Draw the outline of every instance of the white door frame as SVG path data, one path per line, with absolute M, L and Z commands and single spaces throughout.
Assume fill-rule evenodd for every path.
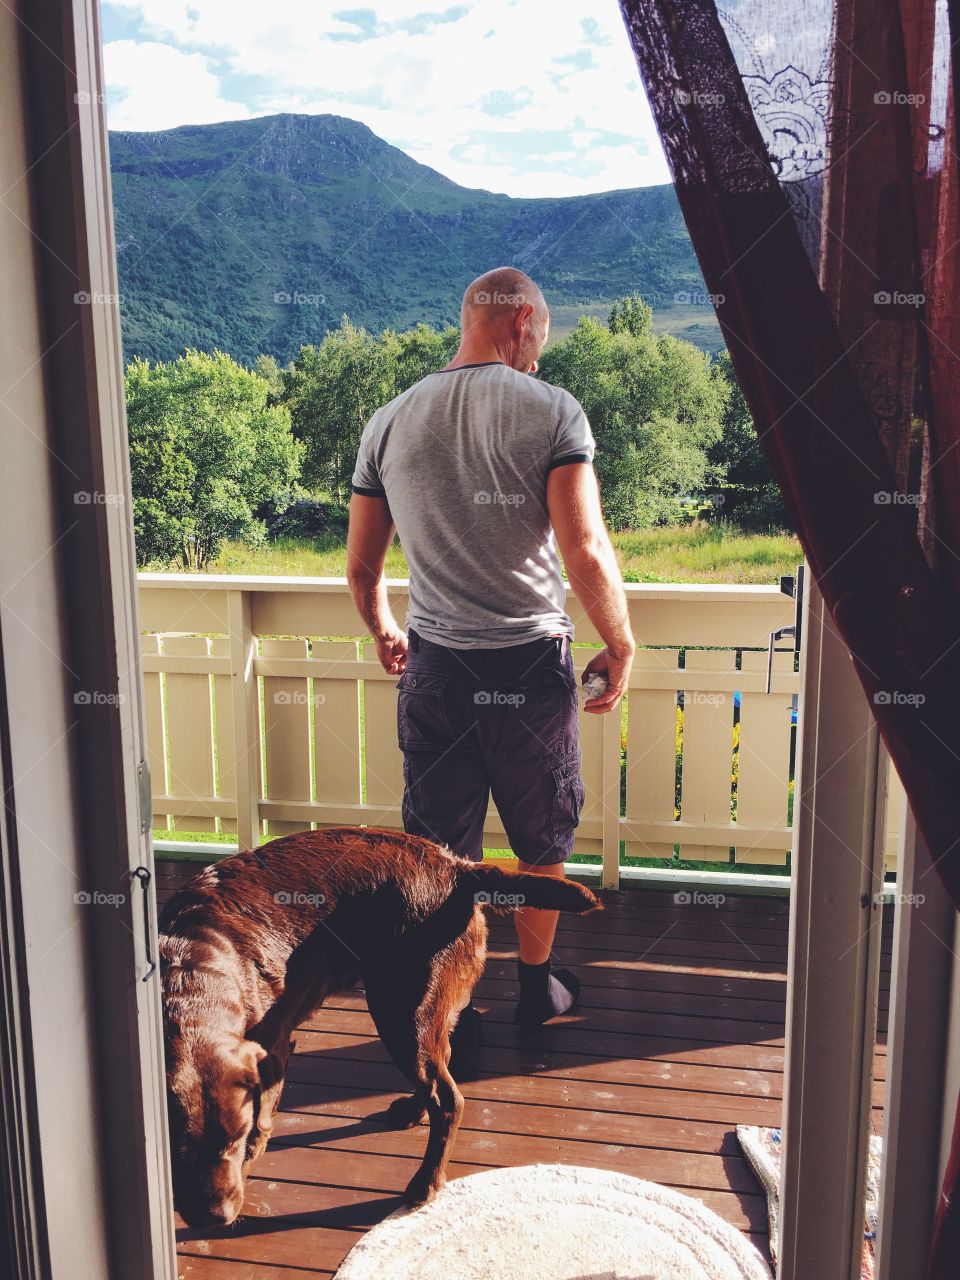
M 884 863 L 884 811 L 880 780 L 880 735 L 846 647 L 837 634 L 811 573 L 806 573 L 805 640 L 801 662 L 800 744 L 795 792 L 784 1093 L 779 1280 L 860 1280 L 863 1209 L 882 918 L 879 903 Z
M 0 832 L 3 953 L 0 1020 L 6 1142 L 0 1157 L 16 1161 L 14 1233 L 21 1276 L 73 1280 L 172 1280 L 176 1276 L 168 1167 L 159 990 L 152 925 L 155 915 L 149 823 L 140 823 L 140 764 L 146 757 L 135 571 L 99 27 L 95 0 L 53 0 L 41 5 L 0 6 L 0 99 L 5 134 L 0 153 L 0 237 L 6 300 L 0 319 L 0 397 L 5 443 L 0 485 L 5 534 L 0 542 L 0 756 L 6 800 Z
M 0 242 L 8 291 L 19 303 L 0 317 L 0 393 L 11 447 L 0 470 L 0 499 L 9 522 L 0 549 L 0 770 L 8 801 L 0 825 L 1 936 L 0 1039 L 6 1160 L 17 1168 L 15 1236 L 22 1276 L 63 1280 L 173 1280 L 176 1274 L 170 1210 L 158 982 L 145 960 L 153 945 L 144 924 L 156 910 L 152 882 L 145 885 L 147 916 L 134 870 L 153 871 L 148 832 L 140 828 L 138 765 L 146 758 L 118 311 L 115 263 L 96 0 L 54 0 L 15 13 L 0 5 L 0 99 L 7 128 L 0 154 Z M 851 663 L 808 572 L 790 935 L 780 1280 L 858 1277 L 880 937 L 877 897 L 883 878 L 883 812 L 878 731 Z M 924 934 L 900 917 L 890 1104 L 892 1116 L 917 1065 L 902 1061 Z M 73 902 L 78 891 L 124 897 L 110 908 Z M 902 1179 L 891 1188 L 886 1225 L 908 1194 Z M 113 702 L 75 704 L 78 690 Z M 76 493 L 102 494 L 102 500 L 78 504 Z M 895 1131 L 903 1154 L 910 1134 Z
M 941 1160 L 941 1134 L 949 1141 L 957 1095 L 955 1071 L 959 1055 L 957 1010 L 949 1011 L 954 969 L 960 974 L 955 946 L 956 912 L 938 878 L 905 796 L 901 794 L 897 888 L 890 998 L 888 1072 L 885 1094 L 885 1118 L 876 1280 L 899 1280 L 900 1276 L 921 1275 L 930 1247 L 935 1210 L 946 1157 Z

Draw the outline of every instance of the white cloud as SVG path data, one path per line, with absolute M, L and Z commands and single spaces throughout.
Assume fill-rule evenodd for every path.
M 112 128 L 130 130 L 169 128 L 188 123 L 206 123 L 243 118 L 252 114 L 243 102 L 227 100 L 221 96 L 219 79 L 210 68 L 210 60 L 200 53 L 185 53 L 166 44 L 121 40 L 108 43 L 104 50 L 109 119 Z
M 351 7 L 285 0 L 106 0 L 105 12 L 122 11 L 127 31 L 132 20 L 152 50 L 165 45 L 181 57 L 198 56 L 190 94 L 157 91 L 151 108 L 152 86 L 130 87 L 126 101 L 113 108 L 114 71 L 108 59 L 108 103 L 113 127 L 167 128 L 186 121 L 287 111 L 332 112 L 361 120 L 381 136 L 460 183 L 521 195 L 562 195 L 670 180 L 615 0 L 462 0 L 466 12 L 452 20 L 423 21 L 423 14 L 444 15 L 458 0 L 372 0 L 365 8 L 376 11 L 374 34 L 358 39 L 364 28 L 335 15 Z M 543 156 L 573 150 L 575 155 L 551 168 L 538 168 L 533 153 L 539 133 Z M 223 114 L 229 98 L 243 98 L 244 108 Z M 502 114 L 484 110 L 492 102 Z

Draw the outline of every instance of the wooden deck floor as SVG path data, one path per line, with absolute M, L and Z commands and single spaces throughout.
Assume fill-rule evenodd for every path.
M 490 957 L 475 1000 L 486 1016 L 481 1079 L 462 1087 L 467 1104 L 449 1172 L 452 1178 L 491 1167 L 547 1162 L 603 1167 L 654 1180 L 696 1197 L 744 1232 L 766 1253 L 766 1201 L 736 1142 L 737 1123 L 779 1124 L 781 1106 L 788 911 L 787 900 L 729 895 L 721 906 L 676 904 L 670 892 L 605 893 L 605 913 L 561 920 L 555 948 L 558 961 L 576 967 L 583 981 L 582 1005 L 574 1015 L 536 1034 L 518 1032 L 511 1019 L 517 984 L 511 923 L 492 921 Z M 332 1274 L 363 1232 L 399 1206 L 397 1196 L 421 1160 L 427 1130 L 385 1131 L 368 1119 L 404 1090 L 403 1079 L 380 1046 L 360 992 L 337 997 L 303 1028 L 290 1066 L 274 1140 L 250 1179 L 244 1217 L 230 1229 L 207 1235 L 177 1225 L 180 1280 L 306 1280 Z M 880 1126 L 885 1060 L 883 1033 L 875 1055 L 874 1124 Z M 166 864 L 160 870 L 161 901 L 197 864 Z M 885 1029 L 890 948 L 886 938 L 879 1027 Z

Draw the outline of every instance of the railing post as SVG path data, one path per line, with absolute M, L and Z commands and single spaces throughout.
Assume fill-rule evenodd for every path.
M 615 710 L 603 716 L 602 747 L 602 887 L 608 889 L 620 889 L 619 847 L 620 843 L 621 773 L 620 767 L 621 745 L 621 710 L 619 705 Z
M 231 591 L 228 595 L 229 646 L 231 671 L 230 682 L 233 716 L 238 846 L 241 850 L 254 847 L 260 843 L 259 799 L 260 795 L 260 745 L 258 684 L 254 664 L 257 653 L 257 644 L 251 623 L 251 595 L 245 591 Z

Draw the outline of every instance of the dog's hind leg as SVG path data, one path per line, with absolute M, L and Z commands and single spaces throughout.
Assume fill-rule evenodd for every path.
M 420 1124 L 427 1115 L 427 1105 L 432 1086 L 417 1067 L 418 1047 L 416 1028 L 417 1010 L 425 995 L 424 985 L 421 981 L 411 982 L 402 965 L 398 971 L 407 981 L 398 981 L 395 972 L 388 979 L 377 973 L 365 974 L 365 991 L 368 1008 L 381 1040 L 394 1062 L 415 1087 L 412 1094 L 398 1098 L 377 1117 L 391 1128 L 409 1128 Z
M 375 977 L 367 985 L 368 1005 L 384 1044 L 399 1067 L 414 1083 L 414 1095 L 398 1099 L 383 1113 L 387 1123 L 407 1127 L 429 1116 L 430 1132 L 423 1162 L 406 1189 L 404 1199 L 412 1207 L 429 1202 L 444 1183 L 446 1162 L 463 1113 L 463 1099 L 449 1070 L 450 1048 L 450 1024 L 461 1003 L 462 994 L 453 972 L 445 973 L 447 957 L 436 956 L 431 963 L 432 972 L 426 982 L 418 983 L 419 992 L 399 988 L 394 980 L 388 988 Z

